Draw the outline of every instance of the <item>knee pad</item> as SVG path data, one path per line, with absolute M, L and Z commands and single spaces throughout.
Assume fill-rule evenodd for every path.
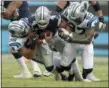
M 76 58 L 74 58 L 73 61 L 67 66 L 60 65 L 60 68 L 57 69 L 61 72 L 63 72 L 64 70 L 69 71 L 71 68 L 72 63 L 74 63 L 76 60 Z
M 83 71 L 82 75 L 85 80 L 87 76 L 87 75 L 93 71 L 93 68 L 89 69 L 83 69 Z
M 54 68 L 54 66 L 50 66 L 45 68 L 47 69 L 46 70 L 50 72 L 52 72 Z
M 63 72 L 65 70 L 63 66 L 59 66 L 61 67 L 56 67 L 56 69 L 58 72 L 59 73 Z
M 12 42 L 8 44 L 10 45 L 9 46 L 10 48 L 12 53 L 17 53 L 20 48 L 21 48 L 21 44 L 17 42 Z

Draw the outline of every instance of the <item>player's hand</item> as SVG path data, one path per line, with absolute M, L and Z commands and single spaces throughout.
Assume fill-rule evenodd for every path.
M 58 33 L 59 37 L 66 41 L 69 40 L 69 33 L 66 29 L 60 28 L 58 31 Z
M 51 41 L 52 35 L 52 33 L 47 32 L 45 35 L 45 40 L 47 43 L 50 39 Z
M 99 17 L 99 30 L 102 31 L 106 29 L 106 23 L 105 25 L 103 16 L 101 17 Z
M 36 41 L 36 45 L 37 44 L 39 45 L 43 43 L 43 40 L 41 39 L 37 39 Z
M 49 41 L 52 37 L 52 33 L 48 31 L 44 32 L 43 32 L 39 34 L 39 39 L 42 40 Z

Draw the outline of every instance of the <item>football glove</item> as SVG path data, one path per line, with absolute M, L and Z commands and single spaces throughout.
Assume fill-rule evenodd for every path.
M 106 29 L 106 24 L 104 22 L 104 17 L 102 16 L 100 17 L 99 18 L 99 30 L 102 31 Z
M 69 41 L 70 37 L 69 35 L 71 34 L 66 30 L 64 28 L 60 28 L 58 31 L 58 33 L 59 37 L 66 41 Z

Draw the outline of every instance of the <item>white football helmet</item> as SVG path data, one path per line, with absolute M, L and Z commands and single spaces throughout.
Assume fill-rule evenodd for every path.
M 48 25 L 50 20 L 51 14 L 51 10 L 50 12 L 48 8 L 44 6 L 40 6 L 36 11 L 35 14 L 35 19 L 39 28 L 41 29 L 45 29 Z
M 20 37 L 18 38 L 23 37 L 27 35 L 29 30 L 29 26 L 24 22 L 20 20 L 21 21 L 14 21 L 10 23 L 8 27 L 9 31 L 11 34 L 11 36 L 16 37 Z
M 62 15 L 66 18 L 71 22 L 77 19 L 83 20 L 84 17 L 87 11 L 86 10 L 84 4 L 82 4 L 78 2 L 79 3 L 73 3 L 69 6 L 63 11 Z

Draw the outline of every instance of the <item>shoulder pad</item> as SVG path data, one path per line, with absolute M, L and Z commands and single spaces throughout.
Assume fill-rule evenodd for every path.
M 97 17 L 95 16 L 91 13 L 87 12 L 86 16 L 83 21 L 79 26 L 79 27 L 86 28 L 94 27 L 95 25 L 96 22 L 97 24 Z

